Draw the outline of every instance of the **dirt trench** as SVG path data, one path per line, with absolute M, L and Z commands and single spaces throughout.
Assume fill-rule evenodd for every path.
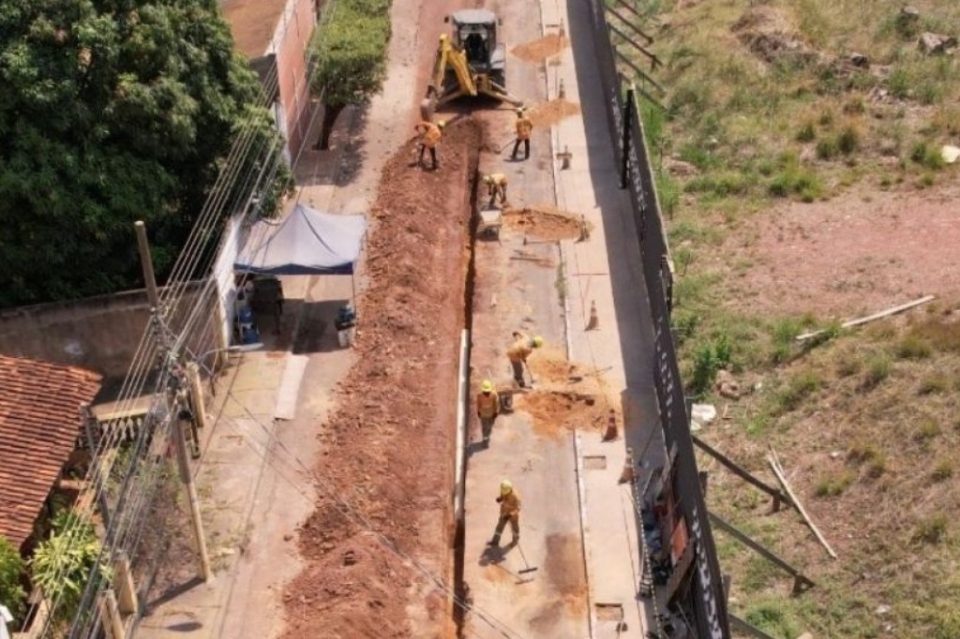
M 367 243 L 365 271 L 369 284 L 358 300 L 357 362 L 336 390 L 337 409 L 322 430 L 322 454 L 315 467 L 318 497 L 316 509 L 299 531 L 299 548 L 308 565 L 283 593 L 287 624 L 284 639 L 456 636 L 448 605 L 449 596 L 414 566 L 411 559 L 447 583 L 452 573 L 450 546 L 453 535 L 451 506 L 460 330 L 464 327 L 464 286 L 469 254 L 470 199 L 483 132 L 480 123 L 468 117 L 451 123 L 444 132 L 439 171 L 426 171 L 415 166 L 417 145 L 412 139 L 385 165 L 372 215 L 375 221 Z

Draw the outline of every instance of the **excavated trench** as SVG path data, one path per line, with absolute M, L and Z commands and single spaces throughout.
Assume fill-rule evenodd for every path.
M 474 308 L 474 297 L 476 286 L 476 244 L 479 225 L 478 200 L 480 187 L 478 170 L 480 152 L 483 147 L 482 140 L 477 149 L 469 155 L 467 173 L 469 197 L 468 202 L 468 224 L 467 261 L 465 274 L 463 304 L 463 321 L 464 327 L 472 336 Z M 467 591 L 464 580 L 465 550 L 465 522 L 462 513 L 456 519 L 453 547 L 453 577 L 455 602 L 453 602 L 452 615 L 458 639 L 462 637 L 467 609 Z M 466 462 L 464 458 L 458 482 L 462 488 L 465 484 Z M 468 360 L 465 364 L 465 370 L 470 371 L 469 354 L 471 350 L 468 346 L 466 353 Z M 464 503 L 465 497 L 464 490 L 460 489 L 460 504 Z M 464 423 L 465 436 L 469 429 Z M 468 406 L 464 410 L 469 416 Z M 469 394 L 465 399 L 469 401 Z

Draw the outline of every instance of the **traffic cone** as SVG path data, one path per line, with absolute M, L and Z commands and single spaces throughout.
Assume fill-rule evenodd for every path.
M 589 320 L 585 330 L 589 331 L 591 330 L 595 330 L 599 328 L 599 323 L 597 311 L 594 300 L 591 304 Z
M 633 482 L 635 478 L 635 474 L 633 466 L 633 453 L 632 448 L 628 447 L 624 467 L 617 483 L 623 484 L 624 483 Z
M 607 427 L 602 439 L 605 442 L 617 440 L 618 435 L 618 429 L 616 419 L 615 410 L 610 409 L 608 418 Z

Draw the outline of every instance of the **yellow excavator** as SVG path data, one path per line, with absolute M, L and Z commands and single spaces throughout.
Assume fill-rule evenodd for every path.
M 508 93 L 505 88 L 506 45 L 497 39 L 497 28 L 502 23 L 492 11 L 481 9 L 464 9 L 445 17 L 445 22 L 452 24 L 452 35 L 440 35 L 431 81 L 421 105 L 421 114 L 424 120 L 429 120 L 437 107 L 463 96 L 483 96 L 510 103 L 515 106 L 522 106 L 523 102 Z

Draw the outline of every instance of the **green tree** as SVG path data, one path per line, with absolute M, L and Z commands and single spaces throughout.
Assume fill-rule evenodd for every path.
M 323 100 L 324 114 L 320 138 L 315 147 L 322 150 L 329 149 L 329 139 L 335 122 L 347 105 L 363 105 L 380 90 L 386 71 L 386 53 L 390 37 L 389 0 L 342 0 L 332 8 L 332 14 L 326 25 L 316 31 L 310 47 L 316 68 L 312 84 L 312 92 Z
M 26 594 L 22 586 L 22 581 L 26 565 L 19 553 L 6 538 L 0 536 L 0 605 L 5 605 L 10 611 L 16 620 L 20 619 L 23 612 Z
M 0 263 L 4 284 L 0 289 L 0 306 L 73 298 L 119 290 L 141 282 L 132 231 L 133 220 L 146 220 L 155 252 L 155 265 L 162 280 L 196 219 L 238 130 L 252 118 L 258 149 L 268 148 L 264 141 L 275 135 L 267 111 L 252 106 L 260 89 L 255 75 L 234 51 L 229 29 L 220 17 L 216 0 L 4 0 L 0 5 L 0 163 Z
M 41 589 L 45 599 L 57 603 L 53 613 L 59 622 L 65 622 L 72 618 L 76 612 L 91 572 L 99 558 L 101 546 L 92 523 L 69 510 L 62 510 L 55 516 L 50 537 L 38 545 L 30 562 L 33 584 Z M 110 578 L 109 572 L 103 566 L 99 572 L 105 578 Z

